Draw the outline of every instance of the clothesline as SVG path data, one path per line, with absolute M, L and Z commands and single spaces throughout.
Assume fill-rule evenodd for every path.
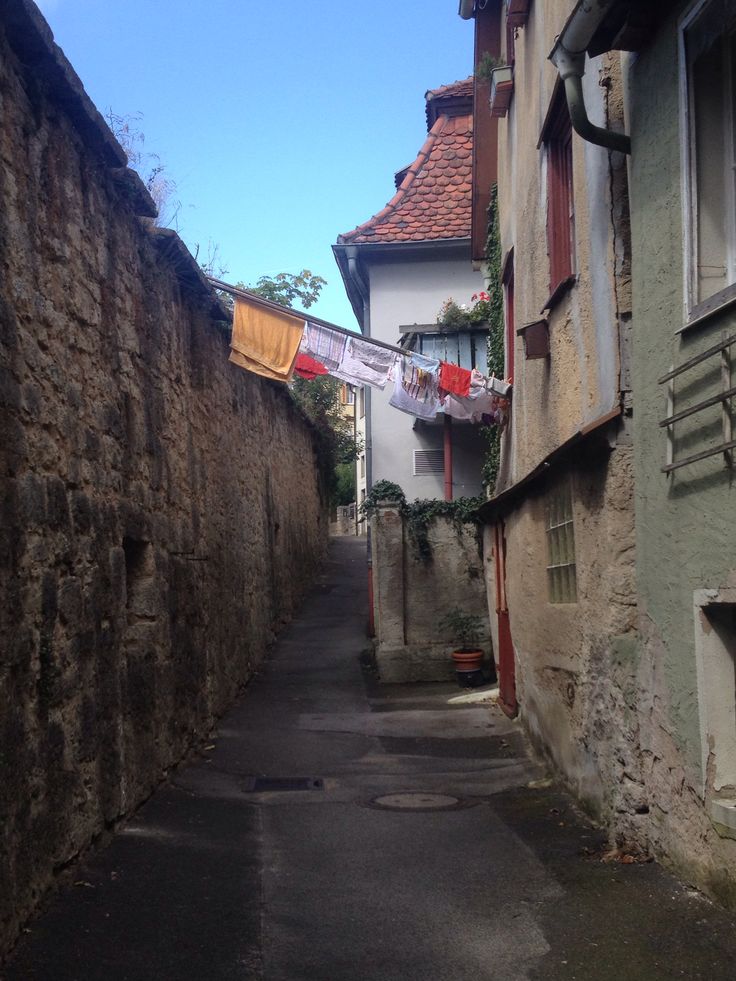
M 295 372 L 309 381 L 324 373 L 355 386 L 367 385 L 383 390 L 390 379 L 396 384 L 389 404 L 422 418 L 433 418 L 439 410 L 477 421 L 482 416 L 502 414 L 511 394 L 511 384 L 492 375 L 489 379 L 479 371 L 425 356 L 408 348 L 377 341 L 319 318 L 309 317 L 299 311 L 213 277 L 206 277 L 212 286 L 236 297 L 230 360 L 241 367 L 275 380 L 289 382 Z M 453 395 L 459 405 L 446 400 Z
M 299 317 L 314 324 L 324 327 L 351 338 L 360 338 L 375 346 L 403 355 L 408 353 L 407 349 L 378 340 L 372 337 L 368 337 L 312 315 L 272 301 L 251 291 L 240 288 L 208 276 L 208 280 L 215 288 L 234 296 L 239 297 L 271 310 L 288 315 Z

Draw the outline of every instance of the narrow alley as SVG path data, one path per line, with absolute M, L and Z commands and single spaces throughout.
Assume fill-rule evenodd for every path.
M 353 981 L 576 979 L 580 981 L 732 978 L 736 939 L 733 918 L 653 864 L 608 864 L 600 860 L 604 842 L 527 758 L 518 727 L 489 704 L 453 702 L 460 690 L 451 684 L 378 685 L 360 664 L 366 643 L 365 543 L 357 538 L 334 539 L 324 576 L 254 682 L 220 724 L 200 759 L 175 771 L 138 813 L 70 875 L 37 920 L 31 921 L 3 976 L 4 981 L 160 981 L 237 979 Z

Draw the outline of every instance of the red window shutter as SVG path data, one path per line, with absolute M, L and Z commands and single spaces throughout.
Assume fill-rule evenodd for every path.
M 548 249 L 550 264 L 550 296 L 574 271 L 574 213 L 572 151 L 572 129 L 563 89 L 558 87 L 549 110 L 543 136 L 547 157 L 547 191 L 548 195 L 547 228 Z

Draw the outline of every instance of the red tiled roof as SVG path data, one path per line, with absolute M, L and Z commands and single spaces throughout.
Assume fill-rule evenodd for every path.
M 448 96 L 459 96 L 472 97 L 473 93 L 473 75 L 465 79 L 441 86 L 433 90 L 428 90 L 425 94 L 425 100 Z
M 407 168 L 396 194 L 378 214 L 352 231 L 338 236 L 338 244 L 354 244 L 384 242 L 412 242 L 470 237 L 472 196 L 471 177 L 472 153 L 472 114 L 449 114 L 465 108 L 464 101 L 472 91 L 472 79 L 427 92 L 428 107 L 431 99 L 448 99 L 448 104 L 442 107 L 416 160 Z

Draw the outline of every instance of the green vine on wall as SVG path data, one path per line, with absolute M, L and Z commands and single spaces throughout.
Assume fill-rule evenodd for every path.
M 490 296 L 488 321 L 489 325 L 487 348 L 489 372 L 503 378 L 504 371 L 504 318 L 502 280 L 502 263 L 497 185 L 494 183 L 491 188 L 490 202 L 487 213 L 488 217 L 486 246 L 485 250 Z M 494 492 L 500 465 L 501 432 L 497 426 L 481 427 L 480 432 L 486 443 L 486 453 L 480 477 L 492 496 Z
M 378 504 L 382 501 L 390 501 L 395 502 L 406 523 L 410 539 L 420 559 L 426 562 L 432 561 L 432 550 L 428 534 L 429 526 L 435 518 L 444 517 L 452 520 L 458 534 L 462 533 L 463 525 L 469 524 L 479 527 L 477 509 L 485 502 L 483 497 L 460 498 L 450 501 L 435 499 L 427 499 L 408 502 L 401 487 L 393 482 L 382 480 L 375 484 L 359 509 L 369 518 L 377 514 L 379 510 Z

